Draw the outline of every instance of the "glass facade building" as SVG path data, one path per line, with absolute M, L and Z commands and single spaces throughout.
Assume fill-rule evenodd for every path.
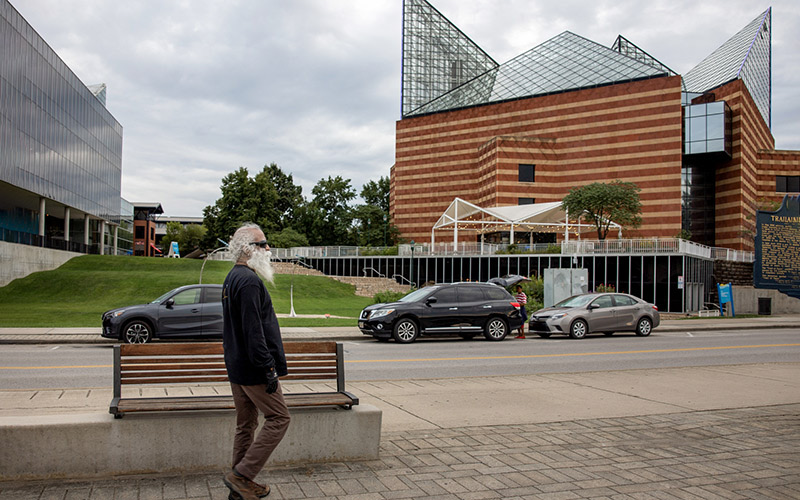
M 9 196 L 0 196 L 0 228 L 9 231 L 38 234 L 42 223 L 39 219 L 43 199 L 47 216 L 45 236 L 55 236 L 68 240 L 73 239 L 64 231 L 84 231 L 82 220 L 91 219 L 93 224 L 103 221 L 118 224 L 120 219 L 121 181 L 122 127 L 101 102 L 105 97 L 105 85 L 96 88 L 97 95 L 81 81 L 7 0 L 0 0 L 0 189 Z M 74 224 L 63 224 L 66 217 L 75 219 Z M 96 246 L 100 239 L 92 239 Z

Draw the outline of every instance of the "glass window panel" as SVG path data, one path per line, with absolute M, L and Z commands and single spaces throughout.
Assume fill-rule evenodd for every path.
M 704 153 L 707 152 L 706 145 L 705 141 L 695 142 L 689 143 L 689 153 L 692 154 Z
M 706 117 L 704 116 L 690 118 L 690 132 L 689 139 L 691 142 L 704 140 L 706 137 Z
M 726 115 L 722 114 L 715 115 L 709 116 L 707 120 L 706 131 L 708 139 L 723 139 L 725 130 L 725 116 Z
M 724 101 L 717 101 L 719 102 L 708 103 L 705 105 L 707 108 L 707 114 L 711 115 L 714 114 L 720 114 L 724 113 L 724 108 L 725 104 Z
M 707 152 L 721 152 L 725 151 L 725 143 L 724 139 L 716 139 L 707 141 Z

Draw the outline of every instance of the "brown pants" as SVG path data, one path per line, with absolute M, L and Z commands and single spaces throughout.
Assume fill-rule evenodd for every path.
M 289 424 L 290 418 L 280 386 L 274 394 L 267 394 L 265 385 L 240 385 L 231 383 L 232 390 L 236 413 L 236 427 L 233 450 L 233 467 L 242 475 L 253 481 L 285 434 Z M 265 421 L 257 437 L 255 433 L 258 425 L 258 412 L 264 413 Z

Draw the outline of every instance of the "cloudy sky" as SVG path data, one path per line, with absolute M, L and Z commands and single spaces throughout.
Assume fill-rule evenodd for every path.
M 197 216 L 220 196 L 220 179 L 241 166 L 254 173 L 273 161 L 293 176 L 307 198 L 319 179 L 337 174 L 349 179 L 358 191 L 364 182 L 388 175 L 394 159 L 394 128 L 400 114 L 402 0 L 134 0 L 10 0 L 19 11 L 85 84 L 107 83 L 107 107 L 124 128 L 122 196 L 131 201 L 160 201 L 168 216 Z M 800 2 L 793 0 L 505 0 L 432 0 L 432 4 L 500 64 L 566 30 L 610 46 L 620 33 L 680 74 L 689 70 L 767 8 L 773 6 L 773 133 L 778 149 L 800 149 Z

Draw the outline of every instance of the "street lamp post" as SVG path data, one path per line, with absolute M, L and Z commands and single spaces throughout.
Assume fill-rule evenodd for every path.
M 205 264 L 208 258 L 209 257 L 213 254 L 219 251 L 224 250 L 228 248 L 228 244 L 224 241 L 218 239 L 224 246 L 218 248 L 206 254 L 206 255 L 201 266 L 201 268 L 199 280 L 198 284 L 202 284 L 202 277 Z
M 412 285 L 412 288 L 415 288 L 414 269 L 414 253 L 415 241 L 411 239 L 410 243 L 411 247 L 411 253 L 410 274 L 410 281 Z
M 295 262 L 293 263 L 292 270 L 290 290 L 290 310 L 289 317 L 293 318 L 297 316 L 294 309 L 293 302 L 293 285 L 294 279 L 295 269 L 297 265 L 297 260 L 298 256 L 295 256 Z
M 387 245 L 387 216 L 385 213 L 383 216 L 383 225 L 384 233 L 383 231 L 384 239 L 384 245 L 382 246 L 386 247 Z

